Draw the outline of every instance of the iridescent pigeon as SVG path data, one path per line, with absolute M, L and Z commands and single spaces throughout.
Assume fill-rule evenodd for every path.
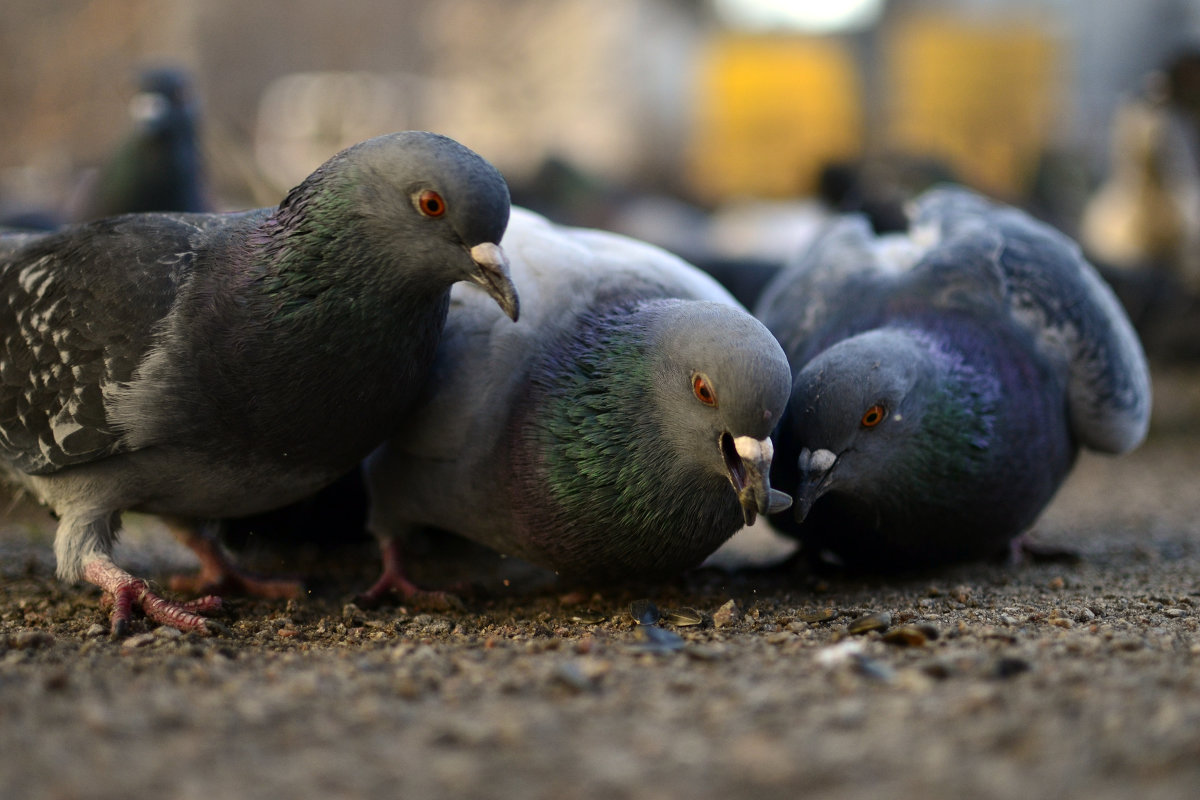
M 1119 454 L 1138 446 L 1148 430 L 1150 381 L 1143 351 L 1121 307 L 1073 242 L 1018 210 L 993 204 L 961 188 L 940 188 L 920 196 L 912 206 L 910 231 L 876 237 L 862 217 L 841 218 L 768 286 L 755 312 L 782 342 L 796 375 L 787 412 L 776 433 L 775 485 L 795 493 L 794 514 L 773 519 L 779 528 L 801 539 L 805 555 L 875 570 L 931 565 L 1001 554 L 1033 523 L 1068 474 L 1081 447 Z
M 787 402 L 791 378 L 785 356 L 772 335 L 709 276 L 657 248 L 615 234 L 556 226 L 529 212 L 515 208 L 503 243 L 522 294 L 522 320 L 508 325 L 483 293 L 468 286 L 457 286 L 427 396 L 404 427 L 366 461 L 371 530 L 383 544 L 386 571 L 365 598 L 377 601 L 393 591 L 406 598 L 421 593 L 404 575 L 400 549 L 408 532 L 424 526 L 451 531 L 500 551 L 591 582 L 674 573 L 696 565 L 756 515 L 786 508 L 790 499 L 770 487 L 771 433 Z

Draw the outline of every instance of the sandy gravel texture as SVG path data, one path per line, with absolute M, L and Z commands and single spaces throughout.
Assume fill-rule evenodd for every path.
M 1157 375 L 1156 423 L 1148 445 L 1122 460 L 1086 456 L 1034 532 L 1037 541 L 1078 551 L 1078 563 L 988 564 L 889 578 L 814 577 L 797 572 L 704 569 L 669 584 L 578 592 L 463 544 L 431 547 L 422 563 L 425 581 L 467 576 L 491 587 L 456 612 L 357 608 L 350 600 L 374 575 L 369 545 L 330 552 L 246 553 L 256 564 L 309 574 L 313 591 L 299 602 L 232 601 L 226 637 L 204 638 L 142 627 L 124 641 L 109 640 L 94 588 L 61 585 L 54 579 L 47 517 L 18 506 L 0 524 L 0 794 L 5 798 L 323 798 L 327 797 L 672 798 L 1188 798 L 1200 796 L 1200 416 L 1200 379 L 1175 370 Z M 190 562 L 157 526 L 136 518 L 118 559 L 160 580 Z M 630 606 L 643 598 L 666 610 L 696 609 L 704 624 L 684 627 L 665 619 L 651 629 L 635 625 Z M 850 634 L 854 620 L 873 613 L 886 629 Z

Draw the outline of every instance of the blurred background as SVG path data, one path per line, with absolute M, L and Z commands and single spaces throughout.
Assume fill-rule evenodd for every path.
M 1078 238 L 1114 285 L 1153 350 L 1193 358 L 1199 351 L 1195 309 L 1200 280 L 1200 55 L 1200 0 L 438 0 L 293 0 L 289 3 L 230 0 L 2 0 L 0 12 L 0 216 L 7 224 L 82 219 L 115 207 L 95 199 L 115 156 L 155 109 L 134 99 L 148 67 L 171 66 L 191 80 L 173 101 L 185 105 L 199 151 L 194 173 L 201 207 L 233 209 L 271 204 L 336 150 L 379 133 L 408 128 L 439 130 L 475 149 L 503 170 L 518 201 L 564 222 L 611 228 L 659 243 L 731 280 L 794 254 L 828 213 L 865 210 L 881 230 L 901 226 L 900 202 L 931 183 L 952 178 L 1024 207 Z M 756 283 L 751 280 L 740 296 L 752 302 Z

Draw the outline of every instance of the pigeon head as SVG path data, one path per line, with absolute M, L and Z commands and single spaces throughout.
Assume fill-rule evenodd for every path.
M 940 350 L 922 335 L 896 329 L 878 329 L 845 339 L 813 358 L 796 377 L 786 423 L 790 440 L 798 449 L 794 515 L 802 523 L 815 502 L 826 493 L 843 493 L 862 500 L 874 509 L 899 506 L 907 489 L 919 491 L 922 477 L 965 475 L 972 458 L 987 446 L 992 394 L 987 390 L 988 379 L 965 369 L 960 361 Z
M 139 78 L 139 89 L 130 102 L 130 115 L 138 128 L 152 135 L 165 135 L 170 132 L 183 130 L 189 132 L 195 123 L 196 107 L 192 85 L 187 73 L 181 69 L 169 67 L 158 67 L 145 70 Z
M 506 181 L 490 163 L 450 138 L 431 133 L 410 131 L 380 136 L 344 150 L 325 163 L 289 194 L 276 214 L 280 225 L 310 248 L 316 241 L 327 250 L 319 261 L 341 265 L 342 276 L 351 281 L 359 271 L 389 270 L 389 275 L 371 275 L 385 294 L 404 294 L 404 284 L 415 272 L 449 284 L 463 279 L 481 286 L 512 320 L 518 317 L 518 299 L 500 243 L 508 223 L 510 200 Z
M 674 446 L 680 463 L 727 478 L 737 497 L 746 524 L 752 524 L 759 513 L 768 514 L 785 510 L 792 502 L 786 494 L 772 489 L 768 478 L 774 449 L 769 437 L 788 402 L 790 371 L 781 347 L 763 325 L 750 316 L 719 303 L 691 302 L 663 306 L 658 330 L 655 372 L 655 401 L 666 437 Z

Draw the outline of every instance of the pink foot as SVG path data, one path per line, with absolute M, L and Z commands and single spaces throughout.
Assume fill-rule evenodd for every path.
M 383 572 L 377 581 L 366 591 L 358 595 L 356 602 L 364 608 L 374 607 L 381 604 L 390 597 L 395 596 L 402 602 L 433 610 L 461 610 L 463 606 L 462 601 L 454 594 L 443 591 L 431 591 L 422 589 L 407 578 L 403 563 L 402 547 L 396 539 L 389 539 L 382 544 Z
M 165 599 L 150 590 L 147 583 L 116 566 L 109 558 L 101 557 L 91 561 L 84 568 L 84 578 L 104 591 L 103 605 L 111 605 L 111 633 L 115 638 L 127 635 L 134 608 L 138 608 L 150 619 L 158 623 L 184 631 L 210 633 L 225 629 L 222 625 L 199 615 L 221 609 L 222 602 L 219 597 L 210 595 L 188 602 L 173 602 Z
M 199 573 L 195 575 L 174 575 L 168 583 L 173 591 L 196 594 L 233 594 L 259 597 L 269 599 L 291 599 L 299 597 L 303 592 L 302 582 L 293 579 L 275 578 L 255 574 L 240 568 L 214 538 L 194 529 L 171 526 L 176 537 L 196 554 L 201 564 Z

